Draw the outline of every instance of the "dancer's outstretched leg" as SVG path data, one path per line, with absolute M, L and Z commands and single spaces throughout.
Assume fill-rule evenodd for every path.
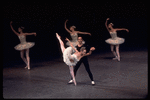
M 57 32 L 56 35 L 56 36 L 59 41 L 62 53 L 64 52 L 65 48 L 64 44 L 59 35 L 58 34 Z
M 73 81 L 76 87 L 76 80 L 75 79 L 73 66 L 69 66 L 71 77 L 72 75 Z

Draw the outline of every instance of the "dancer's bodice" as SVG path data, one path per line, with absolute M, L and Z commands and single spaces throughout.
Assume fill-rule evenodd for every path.
M 73 42 L 77 41 L 78 35 L 77 33 L 73 34 L 70 34 L 72 39 L 72 43 Z
M 26 36 L 22 35 L 20 35 L 18 36 L 21 44 L 22 44 L 26 43 Z
M 113 39 L 117 38 L 117 32 L 110 32 L 111 38 Z

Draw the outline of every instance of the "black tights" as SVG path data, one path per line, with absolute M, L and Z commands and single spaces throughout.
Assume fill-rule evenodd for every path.
M 88 74 L 92 82 L 93 80 L 93 76 L 90 70 L 88 61 L 87 57 L 82 57 L 84 58 L 81 58 L 79 62 L 78 62 L 74 68 L 74 76 L 76 76 L 77 71 L 82 63 L 84 64 L 85 68 L 88 73 Z

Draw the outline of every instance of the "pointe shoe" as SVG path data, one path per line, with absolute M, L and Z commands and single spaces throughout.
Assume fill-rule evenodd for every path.
M 27 66 L 24 68 L 27 69 L 29 67 Z
M 75 86 L 78 84 L 74 83 Z
M 95 82 L 93 81 L 91 83 L 93 87 L 95 84 Z
M 76 87 L 77 84 L 74 80 L 74 84 Z
M 74 83 L 73 82 L 73 80 L 71 80 L 67 83 L 70 84 Z
M 76 81 L 74 80 L 72 80 L 75 86 L 77 85 Z
M 28 70 L 30 70 L 30 67 L 28 67 Z
M 120 61 L 120 57 L 118 57 L 118 61 Z
M 30 67 L 27 66 L 24 68 L 30 70 Z
M 56 33 L 56 37 L 58 38 L 62 38 L 57 34 L 59 33 Z
M 117 60 L 118 59 L 117 55 L 114 59 L 113 57 L 113 60 Z
M 58 37 L 58 33 L 56 33 L 57 38 Z

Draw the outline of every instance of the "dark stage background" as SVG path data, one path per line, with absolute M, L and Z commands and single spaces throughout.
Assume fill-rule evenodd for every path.
M 3 3 L 3 67 L 11 67 L 16 64 L 20 64 L 24 63 L 20 57 L 20 52 L 15 50 L 13 47 L 20 43 L 18 38 L 12 31 L 10 27 L 10 21 L 13 21 L 13 27 L 17 32 L 19 26 L 25 26 L 24 32 L 36 32 L 38 36 L 27 36 L 27 41 L 35 42 L 35 46 L 30 49 L 30 54 L 31 62 L 46 61 L 52 60 L 58 58 L 62 56 L 60 49 L 59 44 L 54 33 L 58 32 L 61 36 L 64 42 L 66 37 L 70 38 L 69 33 L 65 30 L 64 25 L 65 20 L 68 19 L 67 25 L 68 29 L 71 25 L 76 25 L 76 30 L 90 32 L 93 36 L 85 35 L 81 35 L 86 42 L 88 44 L 97 48 L 93 53 L 97 53 L 110 52 L 110 46 L 105 43 L 105 39 L 110 38 L 110 36 L 105 26 L 105 22 L 108 17 L 111 20 L 107 22 L 111 22 L 114 24 L 114 28 L 125 28 L 129 29 L 129 34 L 125 31 L 119 31 L 117 36 L 125 38 L 125 43 L 120 46 L 120 51 L 138 50 L 147 49 L 147 9 L 146 2 L 128 2 L 124 1 L 116 2 L 92 2 L 94 1 L 88 2 L 89 1 L 83 2 L 79 2 L 75 1 L 69 2 L 64 2 L 59 0 L 58 2 L 49 2 L 35 1 L 37 2 L 29 1 L 31 2 L 25 1 L 16 1 L 18 2 L 11 1 Z

